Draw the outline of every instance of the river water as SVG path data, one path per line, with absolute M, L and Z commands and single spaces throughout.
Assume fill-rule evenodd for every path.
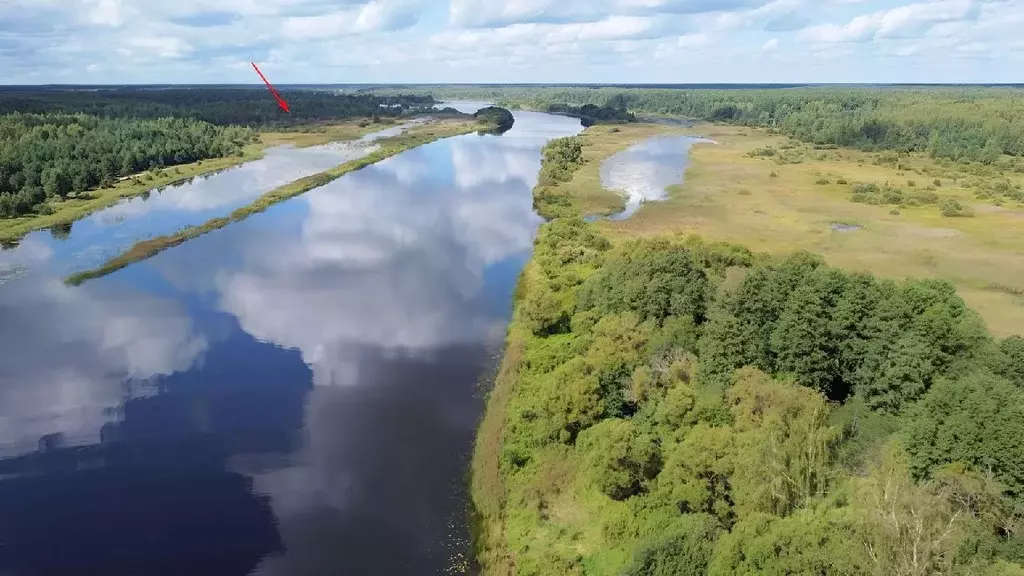
M 333 143 L 299 149 L 288 146 L 269 148 L 262 159 L 150 191 L 147 195 L 130 198 L 92 214 L 64 228 L 29 233 L 15 246 L 0 250 L 0 284 L 23 275 L 29 270 L 43 269 L 45 273 L 66 275 L 72 272 L 96 267 L 142 240 L 174 233 L 186 226 L 199 225 L 214 217 L 225 216 L 263 194 L 300 178 L 326 170 L 338 164 L 366 156 L 377 148 L 375 140 L 400 134 L 413 125 L 424 122 L 426 118 L 417 119 L 368 134 L 355 141 Z
M 335 575 L 456 573 L 466 553 L 465 470 L 482 403 L 477 385 L 499 355 L 518 273 L 529 256 L 539 218 L 532 211 L 531 191 L 540 168 L 539 151 L 547 140 L 580 132 L 577 119 L 520 111 L 514 129 L 501 136 L 464 135 L 414 149 L 76 289 L 59 281 L 68 270 L 101 261 L 124 230 L 109 212 L 75 224 L 66 242 L 45 234 L 30 235 L 10 256 L 30 271 L 0 287 L 0 574 L 100 574 Z M 204 216 L 222 214 L 278 182 L 337 163 L 330 150 L 284 150 L 206 181 L 190 195 Z M 119 207 L 140 235 L 180 225 L 181 201 L 165 213 L 157 194 Z

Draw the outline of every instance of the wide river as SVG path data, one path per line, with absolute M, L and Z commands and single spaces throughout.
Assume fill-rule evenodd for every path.
M 67 271 L 99 262 L 136 239 L 227 211 L 276 183 L 338 163 L 336 150 L 281 150 L 239 169 L 198 180 L 183 194 L 136 199 L 58 233 L 32 234 L 7 255 L 7 267 L 0 291 L 0 574 L 201 575 L 365 575 L 458 573 L 468 555 L 465 476 L 474 430 L 483 407 L 479 384 L 491 371 L 502 344 L 517 276 L 529 256 L 539 219 L 532 210 L 531 191 L 540 168 L 540 149 L 547 140 L 580 132 L 577 119 L 520 111 L 514 129 L 501 136 L 462 135 L 411 150 L 103 278 L 72 289 L 59 280 Z

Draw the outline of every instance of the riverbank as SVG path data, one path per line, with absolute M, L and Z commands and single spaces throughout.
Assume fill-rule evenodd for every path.
M 88 280 L 104 276 L 134 263 L 151 257 L 167 249 L 212 231 L 242 220 L 275 204 L 324 185 L 348 173 L 370 165 L 405 151 L 439 139 L 474 132 L 488 127 L 474 121 L 449 119 L 433 123 L 418 125 L 401 135 L 377 140 L 378 149 L 361 158 L 341 164 L 329 170 L 299 179 L 262 195 L 250 204 L 234 211 L 229 216 L 214 218 L 200 225 L 187 227 L 174 234 L 157 237 L 138 242 L 125 252 L 109 260 L 99 267 L 71 274 L 65 280 L 67 284 L 78 285 Z
M 89 191 L 80 197 L 71 197 L 62 201 L 52 201 L 47 204 L 54 213 L 0 219 L 0 242 L 13 241 L 33 231 L 67 224 L 113 205 L 122 200 L 142 195 L 152 190 L 185 182 L 193 178 L 209 175 L 263 158 L 266 149 L 283 145 L 292 145 L 300 148 L 340 141 L 354 140 L 374 132 L 397 124 L 392 122 L 373 123 L 361 120 L 308 127 L 305 131 L 267 132 L 261 133 L 259 142 L 246 145 L 239 156 L 210 159 L 165 168 L 155 171 L 146 172 L 122 179 L 113 186 Z
M 829 267 L 815 254 L 756 254 L 738 244 L 707 241 L 670 229 L 635 237 L 611 222 L 582 221 L 583 196 L 565 196 L 599 158 L 555 141 L 547 148 L 534 201 L 538 211 L 558 214 L 538 230 L 534 254 L 519 279 L 504 354 L 476 439 L 471 478 L 477 556 L 485 574 L 582 575 L 848 573 L 894 573 L 913 558 L 948 574 L 969 566 L 979 571 L 1020 568 L 1008 561 L 1016 541 L 961 505 L 944 486 L 966 486 L 977 470 L 998 470 L 999 482 L 1018 483 L 1019 450 L 1003 450 L 967 422 L 992 421 L 992 434 L 1016 436 L 1023 374 L 1006 376 L 1005 362 L 1024 361 L 1019 339 L 994 340 L 947 283 L 911 280 L 898 284 Z M 898 537 L 906 525 L 934 535 L 927 559 L 920 560 L 919 543 Z M 957 552 L 973 537 L 986 542 L 994 553 Z M 1016 505 L 999 487 L 993 509 Z M 1001 415 L 983 415 L 980 406 L 1003 406 Z M 899 504 L 890 503 L 892 486 L 898 486 Z M 652 203 L 640 210 L 656 213 L 662 204 Z M 942 482 L 916 482 L 935 474 Z M 707 132 L 716 142 L 725 135 Z

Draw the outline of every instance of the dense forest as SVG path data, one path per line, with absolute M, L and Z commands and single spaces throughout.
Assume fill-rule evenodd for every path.
M 177 118 L 140 119 L 99 117 L 82 114 L 15 114 L 0 115 L 0 218 L 29 213 L 48 198 L 62 198 L 100 186 L 109 186 L 118 178 L 150 169 L 241 153 L 241 147 L 255 138 L 255 133 L 248 128 L 215 126 L 201 121 Z
M 571 137 L 548 145 L 536 201 L 542 213 L 559 217 L 541 227 L 533 259 L 522 277 L 503 365 L 489 400 L 474 459 L 473 494 L 480 517 L 481 559 L 490 573 L 623 575 L 774 574 L 1024 574 L 1024 338 L 994 339 L 949 283 L 936 280 L 891 281 L 831 268 L 813 253 L 766 256 L 735 245 L 677 237 L 628 241 L 614 246 L 550 190 L 579 164 L 578 141 Z
M 0 115 L 15 112 L 42 114 L 47 113 L 81 113 L 104 117 L 148 119 L 170 117 L 195 119 L 218 125 L 243 125 L 260 128 L 293 126 L 317 122 L 376 116 L 394 116 L 433 109 L 434 100 L 428 96 L 404 96 L 343 95 L 330 91 L 294 90 L 281 89 L 281 94 L 289 103 L 291 113 L 283 113 L 264 88 L 114 88 L 89 91 L 71 90 L 0 91 Z
M 241 154 L 243 146 L 257 139 L 254 129 L 285 128 L 357 117 L 395 116 L 432 109 L 433 99 L 425 96 L 401 96 L 341 95 L 324 91 L 298 90 L 283 92 L 291 107 L 291 113 L 283 113 L 265 90 L 246 88 L 114 88 L 90 90 L 7 89 L 0 91 L 0 218 L 51 211 L 47 199 L 63 199 L 97 187 L 110 186 L 119 178 L 152 169 Z
M 624 107 L 602 106 L 587 104 L 580 106 L 574 106 L 556 103 L 547 105 L 547 112 L 580 118 L 582 126 L 587 127 L 598 124 L 610 124 L 635 122 L 636 118 L 634 114 L 628 111 Z
M 438 97 L 484 99 L 492 100 L 504 106 L 545 110 L 553 105 L 582 106 L 588 104 L 649 114 L 678 115 L 705 120 L 770 128 L 814 144 L 847 146 L 870 150 L 921 151 L 937 157 L 971 161 L 989 161 L 1001 154 L 1024 156 L 1024 90 L 1016 88 L 948 87 L 920 88 L 884 87 L 821 87 L 774 89 L 679 89 L 548 87 L 433 87 L 420 89 L 402 88 L 403 92 L 432 94 Z M 388 94 L 394 91 L 379 89 L 375 93 Z

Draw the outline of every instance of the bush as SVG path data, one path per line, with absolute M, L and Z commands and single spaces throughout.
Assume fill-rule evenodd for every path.
M 770 179 L 771 178 L 775 178 L 779 176 L 778 175 L 775 171 L 771 171 L 769 174 Z
M 633 563 L 621 574 L 625 576 L 703 576 L 706 572 L 721 530 L 713 517 L 701 514 L 684 515 L 674 522 L 657 540 L 642 547 L 635 557 Z
M 841 178 L 836 181 L 836 183 L 839 185 L 847 185 L 848 183 L 849 182 L 845 179 Z
M 933 185 L 936 187 L 940 187 L 942 186 L 942 182 L 941 179 L 937 178 L 935 180 L 934 178 Z
M 876 194 L 881 191 L 877 184 L 871 183 L 855 183 L 852 189 L 853 193 Z
M 944 217 L 973 217 L 975 212 L 969 207 L 962 206 L 958 201 L 952 199 L 947 199 L 940 205 L 941 213 Z
M 933 204 L 938 202 L 939 198 L 938 194 L 932 191 L 920 191 L 912 194 L 910 198 L 921 204 Z
M 916 181 L 912 180 L 908 180 L 907 182 L 907 186 L 910 187 L 916 187 Z
M 816 180 L 815 184 L 820 185 L 827 185 L 831 183 L 829 179 L 825 178 L 820 178 Z
M 660 458 L 654 438 L 649 435 L 638 434 L 631 421 L 612 418 L 603 421 L 580 433 L 577 443 L 577 449 L 582 452 L 586 477 L 606 495 L 614 500 L 624 500 L 640 492 L 646 482 L 654 478 L 660 469 Z
M 772 157 L 776 156 L 777 152 L 774 148 L 767 147 L 765 148 L 758 148 L 748 153 L 748 156 L 753 157 Z
M 887 204 L 901 204 L 904 200 L 904 196 L 902 191 L 898 189 L 886 189 L 882 195 L 882 203 Z

